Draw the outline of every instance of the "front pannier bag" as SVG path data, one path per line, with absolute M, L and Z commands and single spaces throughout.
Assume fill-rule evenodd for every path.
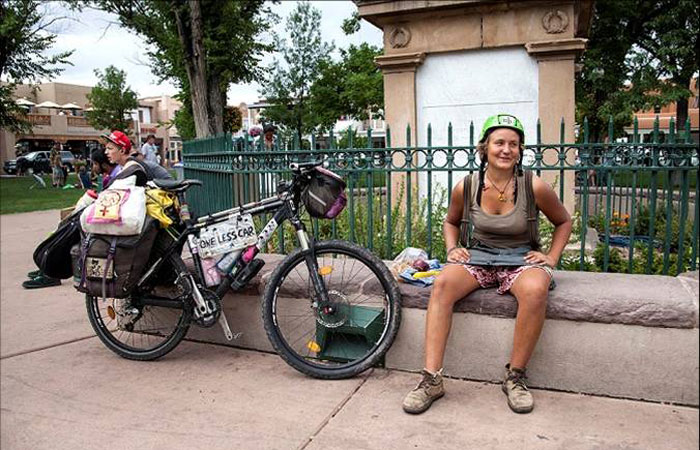
M 80 252 L 76 255 L 79 259 L 76 265 L 80 279 L 76 286 L 77 290 L 97 297 L 122 298 L 129 296 L 133 288 L 143 273 L 148 262 L 150 253 L 158 231 L 157 220 L 147 216 L 140 234 L 131 236 L 119 236 L 88 234 L 84 235 L 81 244 Z
M 347 199 L 344 191 L 346 186 L 345 181 L 338 175 L 328 170 L 321 167 L 316 167 L 314 171 L 310 174 L 311 178 L 309 184 L 302 193 L 302 200 L 306 209 L 312 217 L 326 219 L 331 219 L 339 215 L 342 211 L 347 203 Z

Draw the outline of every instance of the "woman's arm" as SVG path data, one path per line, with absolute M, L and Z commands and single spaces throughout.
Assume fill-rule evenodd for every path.
M 559 200 L 553 189 L 539 177 L 533 175 L 533 188 L 535 199 L 537 206 L 545 215 L 555 227 L 550 248 L 546 254 L 538 252 L 532 252 L 525 258 L 528 263 L 545 263 L 553 267 L 556 266 L 569 239 L 572 227 L 572 221 L 568 212 L 564 206 Z
M 469 254 L 466 249 L 459 247 L 459 242 L 460 226 L 463 212 L 464 202 L 464 179 L 453 188 L 451 199 L 443 227 L 444 236 L 448 262 L 466 262 L 469 258 Z

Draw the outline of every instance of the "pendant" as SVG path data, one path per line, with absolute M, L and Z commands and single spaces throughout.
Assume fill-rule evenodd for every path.
M 501 202 L 506 202 L 506 198 L 503 193 L 500 193 L 498 197 L 498 200 Z

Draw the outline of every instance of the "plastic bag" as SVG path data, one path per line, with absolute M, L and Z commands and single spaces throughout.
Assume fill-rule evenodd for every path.
M 145 191 L 146 199 L 146 211 L 148 215 L 158 220 L 163 228 L 172 225 L 173 221 L 166 213 L 165 210 L 173 205 L 175 201 L 174 193 L 173 194 L 161 189 L 148 189 Z
M 92 204 L 96 199 L 98 195 L 94 190 L 87 190 L 83 195 L 78 201 L 75 206 L 75 209 L 82 209 Z
M 440 263 L 438 259 L 426 260 L 425 262 L 428 270 L 420 271 L 413 267 L 407 267 L 399 273 L 400 280 L 409 283 L 421 286 L 429 286 L 433 284 L 436 277 L 445 266 Z
M 140 234 L 145 220 L 146 212 L 145 189 L 135 185 L 136 176 L 131 176 L 124 179 L 115 180 L 108 189 L 101 192 L 96 201 L 85 209 L 81 215 L 81 226 L 84 232 L 88 233 L 117 236 L 136 235 Z
M 390 267 L 390 270 L 397 281 L 405 281 L 399 276 L 405 269 L 410 268 L 415 261 L 419 259 L 424 260 L 428 260 L 428 255 L 424 250 L 419 248 L 407 247 L 395 257 Z

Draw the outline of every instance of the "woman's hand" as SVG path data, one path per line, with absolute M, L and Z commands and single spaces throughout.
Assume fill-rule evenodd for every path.
M 470 258 L 470 255 L 467 249 L 459 247 L 457 247 L 450 250 L 447 255 L 447 263 L 459 263 L 463 264 L 468 262 Z
M 552 268 L 556 267 L 557 261 L 553 257 L 544 254 L 540 252 L 534 251 L 529 251 L 523 259 L 529 264 L 544 264 Z

